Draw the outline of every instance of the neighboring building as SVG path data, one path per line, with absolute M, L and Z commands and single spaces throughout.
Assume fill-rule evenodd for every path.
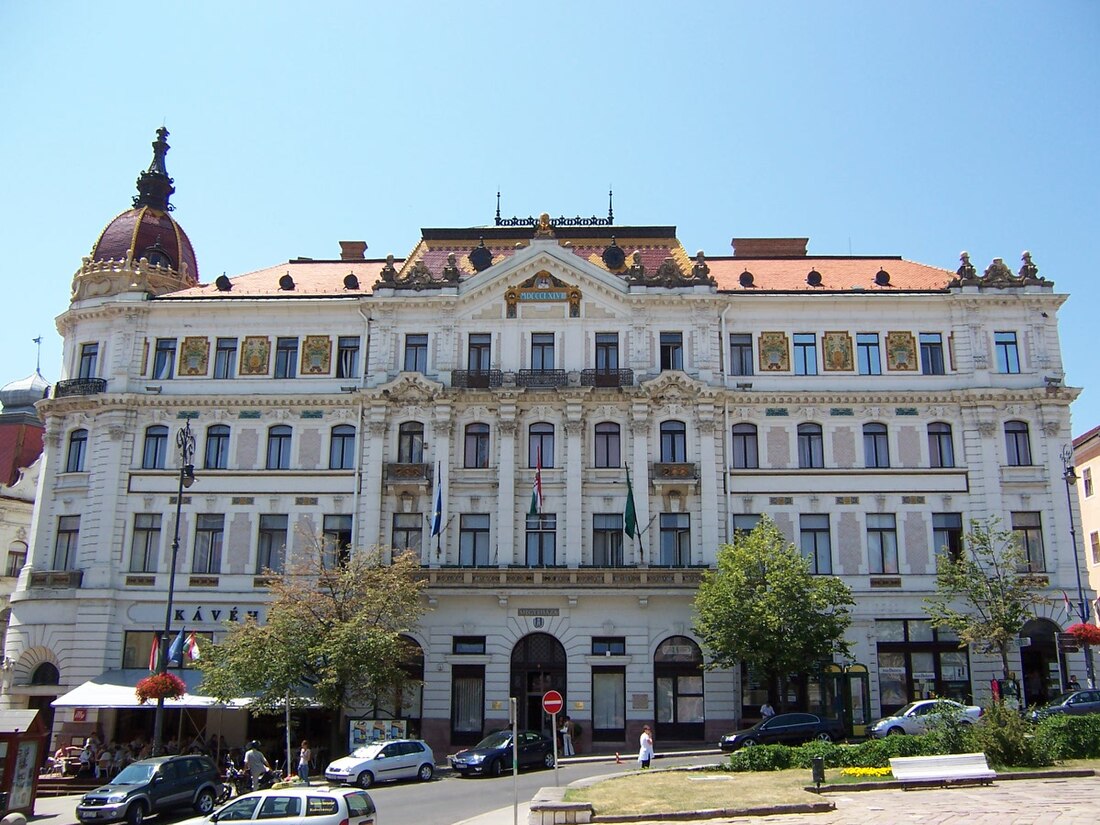
M 1078 539 L 1085 560 L 1086 584 L 1092 592 L 1100 589 L 1100 497 L 1097 493 L 1097 485 L 1100 480 L 1100 425 L 1073 440 L 1073 461 L 1076 478 L 1076 500 L 1073 505 L 1080 507 L 1080 528 Z M 1094 621 L 1097 615 L 1097 603 L 1089 604 L 1089 615 Z
M 1026 255 L 1019 276 L 998 259 L 981 275 L 965 256 L 957 273 L 888 256 L 810 256 L 806 239 L 736 239 L 732 257 L 689 256 L 670 226 L 620 226 L 607 219 L 506 220 L 470 229 L 426 229 L 405 259 L 365 260 L 365 243 L 344 241 L 339 260 L 301 259 L 203 285 L 188 238 L 170 215 L 163 130 L 133 208 L 113 219 L 75 275 L 70 306 L 59 318 L 65 354 L 54 397 L 39 404 L 47 439 L 30 562 L 20 579 L 7 646 L 19 685 L 35 662 L 51 661 L 60 671 L 62 693 L 85 683 L 126 686 L 145 670 L 153 634 L 163 621 L 178 478 L 177 430 L 187 422 L 197 436 L 196 483 L 183 498 L 174 626 L 219 637 L 227 619 L 264 615 L 267 593 L 260 573 L 319 532 L 331 542 L 415 548 L 427 572 L 429 610 L 415 635 L 423 687 L 399 709 L 405 725 L 443 751 L 507 723 L 509 696 L 517 697 L 521 727 L 542 727 L 541 695 L 559 689 L 586 745 L 621 750 L 654 721 L 658 741 L 715 741 L 767 698 L 752 672 L 702 669 L 706 658 L 692 632 L 694 590 L 722 543 L 766 512 L 808 555 L 816 573 L 841 576 L 856 592 L 852 667 L 827 666 L 790 697 L 800 705 L 851 708 L 851 725 L 930 693 L 983 700 L 999 662 L 969 653 L 927 623 L 922 599 L 933 590 L 936 554 L 956 550 L 969 520 L 998 516 L 1024 539 L 1032 569 L 1050 579 L 1049 596 L 1012 659 L 1033 700 L 1060 689 L 1071 669 L 1082 674 L 1081 654 L 1059 655 L 1055 634 L 1067 625 L 1061 592 L 1075 585 L 1059 448 L 1070 433 L 1069 405 L 1078 392 L 1064 387 L 1056 314 L 1063 301 Z M 75 737 L 98 725 L 123 737 L 149 722 L 147 710 L 59 701 L 57 731 Z M 625 535 L 629 467 L 640 535 Z M 437 490 L 443 499 L 439 536 L 431 531 Z M 535 480 L 541 482 L 541 511 L 530 513 Z

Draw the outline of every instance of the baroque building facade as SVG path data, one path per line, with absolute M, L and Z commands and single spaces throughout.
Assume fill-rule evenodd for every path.
M 74 277 L 70 306 L 57 320 L 64 339 L 63 379 L 37 409 L 45 425 L 45 446 L 29 561 L 20 576 L 5 653 L 14 661 L 12 705 L 40 662 L 57 667 L 59 695 L 89 684 L 127 686 L 146 668 L 153 635 L 163 622 L 172 535 L 180 536 L 173 626 L 218 639 L 227 621 L 265 615 L 264 569 L 278 569 L 312 535 L 342 545 L 411 548 L 421 557 L 430 609 L 413 635 L 420 656 L 409 666 L 420 685 L 397 709 L 348 709 L 351 715 L 389 716 L 444 751 L 507 724 L 509 697 L 517 698 L 521 727 L 545 728 L 539 700 L 548 688 L 560 690 L 585 747 L 622 748 L 652 723 L 659 741 L 714 741 L 770 698 L 749 670 L 711 669 L 692 629 L 694 591 L 722 543 L 766 513 L 805 553 L 815 574 L 840 576 L 854 591 L 853 662 L 822 663 L 783 703 L 842 712 L 855 734 L 874 716 L 930 694 L 982 700 L 998 665 L 930 627 L 921 600 L 933 591 L 936 554 L 956 551 L 970 520 L 996 517 L 1017 532 L 1050 592 L 1012 657 L 1031 700 L 1059 690 L 1082 663 L 1057 647 L 1057 633 L 1068 624 L 1060 591 L 1073 587 L 1074 561 L 1057 448 L 1069 434 L 1073 390 L 1063 386 L 1056 313 L 1064 300 L 1026 255 L 1018 274 L 998 259 L 981 273 L 964 257 L 957 273 L 889 256 L 811 256 L 805 238 L 735 239 L 732 256 L 688 255 L 671 226 L 620 226 L 608 218 L 500 219 L 485 227 L 426 229 L 407 256 L 368 260 L 362 242 L 343 242 L 338 260 L 302 259 L 202 284 L 191 243 L 170 213 L 163 130 L 132 208 L 111 221 Z M 124 736 L 149 718 L 88 688 L 79 699 L 58 700 L 56 733 L 81 736 L 97 725 Z M 183 496 L 177 525 L 178 431 L 186 424 L 196 436 L 195 483 Z

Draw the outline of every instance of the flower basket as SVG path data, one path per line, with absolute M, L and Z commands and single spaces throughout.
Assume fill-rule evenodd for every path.
M 166 673 L 151 675 L 140 680 L 136 685 L 135 692 L 140 704 L 161 699 L 172 699 L 182 697 L 186 691 L 186 686 L 182 679 L 174 674 Z
M 1066 632 L 1074 637 L 1079 643 L 1087 645 L 1093 645 L 1100 644 L 1100 628 L 1090 623 L 1078 623 L 1069 627 Z

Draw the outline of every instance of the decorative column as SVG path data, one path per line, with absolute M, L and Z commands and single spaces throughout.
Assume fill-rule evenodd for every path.
M 625 541 L 631 544 L 631 551 L 624 554 L 624 563 L 629 564 L 632 554 L 634 565 L 648 565 L 652 559 L 657 545 L 650 541 L 650 517 L 649 426 L 650 408 L 646 401 L 634 403 L 631 410 L 632 422 L 633 456 L 630 467 L 634 496 L 638 529 L 642 531 L 641 536 L 632 541 L 626 536 Z
M 584 424 L 581 405 L 577 403 L 568 403 L 567 408 L 567 419 L 564 425 L 566 436 L 565 472 L 566 476 L 566 504 L 564 540 L 559 555 L 559 562 L 563 561 L 569 567 L 574 568 L 578 566 L 582 559 L 583 535 L 582 490 L 584 462 L 583 451 L 583 440 Z
M 515 418 L 515 404 L 501 405 L 498 425 L 499 459 L 497 512 L 497 563 L 501 568 L 516 563 L 515 552 L 516 518 L 515 484 L 516 470 L 516 438 L 517 422 Z
M 364 467 L 361 503 L 362 524 L 353 535 L 354 546 L 364 548 L 374 545 L 388 545 L 391 536 L 382 534 L 381 516 L 384 508 L 383 482 L 382 475 L 386 458 L 384 450 L 385 435 L 388 427 L 388 409 L 384 406 L 374 405 L 367 412 L 366 430 L 367 434 L 367 446 Z
M 693 549 L 693 564 L 709 564 L 715 557 L 718 540 L 718 504 L 721 493 L 716 483 L 717 476 L 716 457 L 724 454 L 721 444 L 715 445 L 715 432 L 716 426 L 713 416 L 713 409 L 708 406 L 700 406 L 697 424 L 699 435 L 699 460 L 700 478 L 699 485 L 700 509 L 700 540 Z
M 449 528 L 458 516 L 452 509 L 454 500 L 451 494 L 450 475 L 450 465 L 452 458 L 452 437 L 454 426 L 451 416 L 451 408 L 449 404 L 435 407 L 432 434 L 433 451 L 440 476 L 433 485 L 429 494 L 428 521 L 429 558 L 434 565 L 448 564 L 452 559 L 448 540 Z M 442 491 L 442 509 L 440 534 L 435 537 L 431 536 L 431 525 L 434 519 L 436 492 L 437 484 Z M 457 549 L 452 560 L 457 561 Z

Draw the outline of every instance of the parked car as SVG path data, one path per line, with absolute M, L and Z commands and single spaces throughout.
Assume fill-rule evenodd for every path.
M 472 747 L 461 751 L 448 757 L 452 768 L 464 776 L 478 774 L 498 776 L 511 771 L 512 761 L 512 731 L 503 730 L 491 734 Z M 518 736 L 518 768 L 537 767 L 554 768 L 554 742 L 542 734 L 532 731 L 519 731 Z
M 1047 716 L 1062 714 L 1080 715 L 1100 712 L 1100 690 L 1088 689 L 1083 689 L 1065 692 L 1057 696 L 1049 702 L 1032 711 L 1031 718 L 1036 721 Z
M 160 813 L 173 808 L 192 807 L 199 813 L 205 815 L 213 811 L 215 802 L 222 790 L 218 771 L 210 758 L 202 755 L 177 755 L 151 758 L 135 762 L 126 767 L 107 784 L 85 794 L 78 803 L 76 809 L 77 819 L 82 823 L 124 820 L 131 825 L 141 825 L 147 815 Z
M 401 739 L 382 741 L 359 747 L 351 755 L 336 760 L 329 764 L 325 771 L 325 777 L 331 782 L 339 784 L 356 784 L 362 788 L 367 788 L 377 782 L 409 778 L 416 778 L 422 781 L 430 781 L 434 774 L 434 755 L 429 746 L 421 740 Z
M 839 720 L 808 713 L 786 713 L 773 716 L 757 723 L 751 727 L 723 736 L 719 742 L 720 748 L 724 751 L 732 751 L 742 747 L 760 744 L 799 744 L 813 740 L 828 741 L 843 739 L 846 733 L 843 723 Z
M 876 721 L 871 728 L 871 736 L 880 738 L 890 735 L 906 734 L 915 735 L 926 732 L 930 721 L 942 713 L 958 714 L 961 723 L 970 724 L 977 722 L 982 713 L 982 708 L 972 705 L 966 705 L 947 699 L 927 699 L 909 703 L 890 716 Z
M 272 789 L 254 792 L 235 798 L 208 816 L 190 819 L 178 825 L 209 825 L 220 822 L 237 822 L 260 821 L 274 824 L 307 822 L 311 825 L 379 825 L 375 803 L 366 791 L 343 787 L 329 788 L 313 786 L 283 789 Z

